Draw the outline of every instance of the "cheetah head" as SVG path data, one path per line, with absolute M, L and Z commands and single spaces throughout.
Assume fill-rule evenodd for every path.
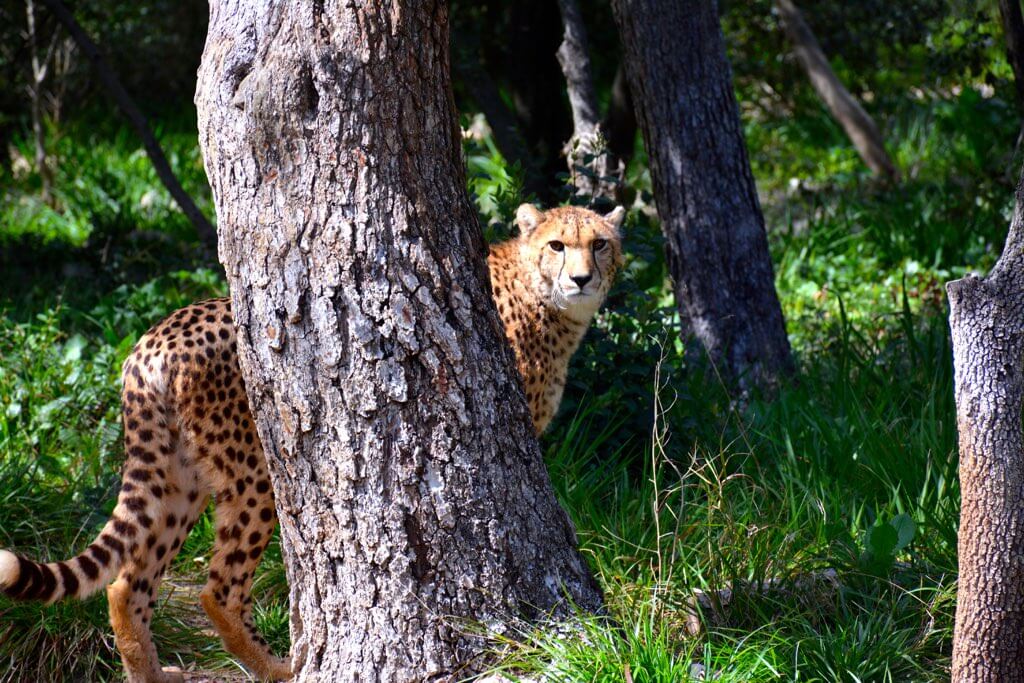
M 559 207 L 543 212 L 530 204 L 522 204 L 517 211 L 516 222 L 519 228 L 520 258 L 526 270 L 532 274 L 534 288 L 541 299 L 575 320 L 587 323 L 602 303 L 622 262 L 621 236 L 618 232 L 626 212 L 621 206 L 604 215 L 578 207 Z

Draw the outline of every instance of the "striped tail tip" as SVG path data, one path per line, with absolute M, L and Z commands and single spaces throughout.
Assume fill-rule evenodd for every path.
M 31 600 L 50 602 L 57 600 L 72 592 L 67 590 L 70 582 L 77 590 L 78 580 L 62 563 L 54 566 L 37 563 L 4 550 L 0 550 L 0 590 L 10 598 L 18 600 Z M 55 571 L 56 566 L 60 571 Z

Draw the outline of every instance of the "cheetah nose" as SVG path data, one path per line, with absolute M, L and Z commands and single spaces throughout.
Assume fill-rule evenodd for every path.
M 586 275 L 571 276 L 571 280 L 576 283 L 578 287 L 582 290 L 592 279 L 592 274 L 584 274 Z

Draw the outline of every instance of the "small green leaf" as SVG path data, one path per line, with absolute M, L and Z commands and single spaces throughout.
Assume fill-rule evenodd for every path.
M 906 514 L 900 514 L 890 520 L 889 524 L 896 532 L 897 536 L 897 540 L 893 550 L 899 552 L 908 546 L 915 536 L 916 530 L 916 525 L 910 516 Z
M 69 400 L 66 396 L 48 402 L 37 409 L 35 417 L 39 427 L 47 430 L 53 426 L 54 414 L 66 405 Z
M 887 523 L 882 525 L 873 527 L 868 530 L 865 541 L 866 548 L 870 551 L 874 558 L 880 560 L 891 556 L 895 549 L 899 538 L 896 529 Z
M 68 339 L 64 346 L 63 359 L 65 363 L 80 361 L 82 355 L 82 351 L 87 343 L 85 337 L 79 334 L 77 334 Z

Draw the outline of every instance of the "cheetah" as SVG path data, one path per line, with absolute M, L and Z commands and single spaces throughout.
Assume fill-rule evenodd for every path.
M 513 348 L 536 432 L 542 433 L 555 415 L 563 394 L 569 361 L 581 342 L 595 314 L 603 303 L 623 259 L 619 229 L 626 211 L 619 206 L 605 217 L 578 207 L 561 207 L 542 212 L 529 203 L 519 206 L 516 217 L 519 237 L 491 246 L 488 262 L 493 295 L 509 341 Z
M 180 672 L 161 668 L 149 628 L 162 576 L 213 495 L 215 503 L 216 542 L 200 602 L 228 649 L 260 680 L 286 680 L 292 676 L 289 659 L 276 657 L 253 626 L 250 590 L 256 568 L 277 524 L 272 490 L 262 448 L 243 388 L 229 298 L 202 301 L 178 310 L 146 332 L 122 365 L 122 410 L 125 456 L 121 488 L 111 517 L 87 550 L 70 560 L 42 564 L 0 549 L 0 589 L 10 598 L 51 602 L 68 597 L 85 597 L 106 585 L 111 624 L 129 683 L 169 683 L 183 680 Z M 515 355 L 537 434 L 547 428 L 561 400 L 569 360 L 605 298 L 623 258 L 619 229 L 625 211 L 620 207 L 605 216 L 584 209 L 565 207 L 542 211 L 526 203 L 517 210 L 518 237 L 492 246 L 488 259 L 493 296 Z

